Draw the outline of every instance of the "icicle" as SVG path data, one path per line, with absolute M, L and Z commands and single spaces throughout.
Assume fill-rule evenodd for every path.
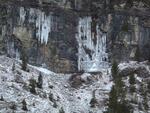
M 20 53 L 18 49 L 16 49 L 15 52 L 15 56 L 17 61 L 20 60 Z
M 29 23 L 34 23 L 35 21 L 36 16 L 37 14 L 35 9 L 34 8 L 30 8 L 29 11 Z
M 36 33 L 37 38 L 38 36 L 39 42 L 40 40 L 42 44 L 43 43 L 47 44 L 48 40 L 49 34 L 51 31 L 51 15 L 47 16 L 46 16 L 44 12 L 39 12 L 39 16 L 37 17 L 36 24 L 36 28 L 38 29 Z
M 28 20 L 29 18 L 28 22 L 31 23 L 35 24 L 36 26 L 36 31 L 37 29 L 36 34 L 36 36 L 41 43 L 47 44 L 49 35 L 50 32 L 52 31 L 52 27 L 56 27 L 55 26 L 56 23 L 52 23 L 52 16 L 51 14 L 47 15 L 45 13 L 38 9 L 30 8 L 29 11 Z M 22 7 L 20 7 L 20 20 L 19 24 L 22 25 L 23 25 L 23 24 L 25 20 L 26 14 L 27 14 L 24 8 Z M 56 28 L 53 28 L 54 29 Z
M 106 51 L 106 34 L 102 33 L 98 27 L 98 24 L 96 27 L 96 32 L 97 36 L 95 37 L 91 30 L 92 29 L 91 26 L 92 21 L 91 17 L 84 17 L 79 19 L 78 31 L 78 35 L 76 35 L 77 40 L 79 45 L 78 52 L 78 68 L 79 70 L 83 70 L 88 72 L 99 71 L 99 70 L 108 66 L 107 60 L 108 58 Z M 95 46 L 93 39 L 96 38 L 96 44 Z M 90 50 L 90 54 L 88 51 L 88 54 L 86 50 L 87 48 L 89 52 Z M 91 57 L 93 58 L 90 58 Z
M 25 9 L 22 7 L 20 7 L 20 25 L 23 25 L 24 21 L 25 21 L 26 13 Z

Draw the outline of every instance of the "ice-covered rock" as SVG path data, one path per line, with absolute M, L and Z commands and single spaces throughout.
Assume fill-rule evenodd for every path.
M 92 23 L 92 19 L 89 15 L 89 17 L 79 18 L 78 33 L 76 37 L 78 42 L 78 68 L 79 70 L 83 70 L 87 72 L 95 72 L 99 71 L 103 68 L 109 67 L 108 66 L 108 61 L 107 63 L 108 56 L 106 52 L 106 33 L 103 33 L 100 29 L 98 25 L 94 26 L 96 27 L 96 31 L 92 31 Z
M 36 39 L 37 37 L 39 41 L 43 44 L 43 43 L 46 44 L 47 44 L 50 32 L 55 29 L 57 28 L 57 24 L 52 20 L 54 20 L 54 16 L 53 16 L 50 11 L 47 15 L 45 12 L 38 9 L 33 8 L 25 9 L 24 7 L 20 7 L 20 21 L 19 19 L 20 25 L 24 25 L 24 24 L 26 20 L 27 12 L 28 14 L 28 22 L 30 23 L 34 23 L 36 28 Z M 26 11 L 29 10 L 28 12 Z

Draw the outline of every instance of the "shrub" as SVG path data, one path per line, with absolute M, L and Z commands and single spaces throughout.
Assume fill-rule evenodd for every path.
M 98 103 L 96 98 L 93 97 L 90 102 L 91 107 L 94 107 L 92 108 L 96 107 L 97 103 Z
M 22 110 L 27 111 L 28 109 L 27 110 L 27 105 L 25 99 L 22 101 Z
M 4 101 L 3 95 L 2 97 L 1 95 L 0 101 Z
M 65 113 L 64 109 L 63 108 L 62 106 L 61 109 L 60 108 L 59 113 Z
M 55 108 L 59 107 L 58 106 L 56 102 L 55 100 L 53 106 Z
M 50 93 L 49 96 L 49 100 L 52 102 L 56 101 L 55 100 L 52 93 Z
M 13 104 L 9 107 L 13 110 L 16 110 L 17 108 L 16 104 L 15 103 L 11 103 Z
M 128 24 L 124 24 L 123 26 L 122 24 L 122 31 L 127 32 L 128 32 L 129 28 Z

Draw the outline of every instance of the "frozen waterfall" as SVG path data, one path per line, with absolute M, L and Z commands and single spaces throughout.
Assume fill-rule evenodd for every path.
M 101 32 L 97 24 L 96 27 L 96 36 L 92 31 L 92 21 L 91 17 L 83 17 L 85 18 L 80 18 L 79 21 L 78 29 L 78 33 L 76 37 L 78 42 L 78 68 L 79 70 L 83 70 L 87 72 L 94 72 L 99 71 L 103 68 L 109 67 L 108 66 L 108 61 L 107 63 L 108 56 L 106 52 L 106 34 Z
M 49 34 L 51 31 L 51 15 L 47 16 L 43 13 L 45 12 L 37 12 L 39 13 L 36 21 L 36 27 L 37 29 L 36 36 L 39 40 L 39 42 L 40 40 L 42 44 L 43 43 L 47 44 L 48 40 Z
M 52 30 L 53 28 L 51 27 L 56 27 L 53 25 L 58 25 L 54 23 L 53 20 L 53 15 L 51 13 L 47 14 L 44 13 L 46 12 L 40 11 L 42 10 L 32 8 L 26 9 L 22 7 L 20 9 L 20 19 L 19 23 L 20 25 L 24 25 L 25 20 L 26 22 L 26 17 L 28 17 L 28 21 L 27 19 L 28 22 L 33 24 L 34 26 L 35 24 L 36 30 L 36 39 L 37 37 L 39 41 L 43 44 L 43 43 L 46 44 L 47 44 L 49 36 L 49 34 Z

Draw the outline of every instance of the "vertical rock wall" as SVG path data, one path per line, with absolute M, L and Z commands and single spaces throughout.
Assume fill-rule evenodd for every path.
M 148 8 L 147 10 L 148 5 L 143 3 L 142 6 L 137 4 L 137 2 L 132 4 L 134 8 L 129 8 L 128 4 L 124 1 L 118 1 L 116 5 L 115 1 L 111 2 L 108 0 L 85 0 L 83 3 L 83 0 L 65 0 L 61 1 L 51 0 L 33 0 L 12 1 L 3 2 L 0 6 L 0 54 L 6 54 L 11 57 L 15 57 L 16 59 L 20 59 L 21 55 L 21 51 L 23 47 L 26 48 L 29 63 L 40 66 L 44 65 L 48 68 L 54 71 L 59 72 L 74 72 L 78 70 L 80 71 L 82 70 L 90 72 L 99 71 L 103 68 L 107 67 L 109 62 L 114 58 L 120 61 L 136 60 L 137 55 L 141 60 L 145 60 L 150 59 L 150 23 L 149 18 L 150 16 Z

